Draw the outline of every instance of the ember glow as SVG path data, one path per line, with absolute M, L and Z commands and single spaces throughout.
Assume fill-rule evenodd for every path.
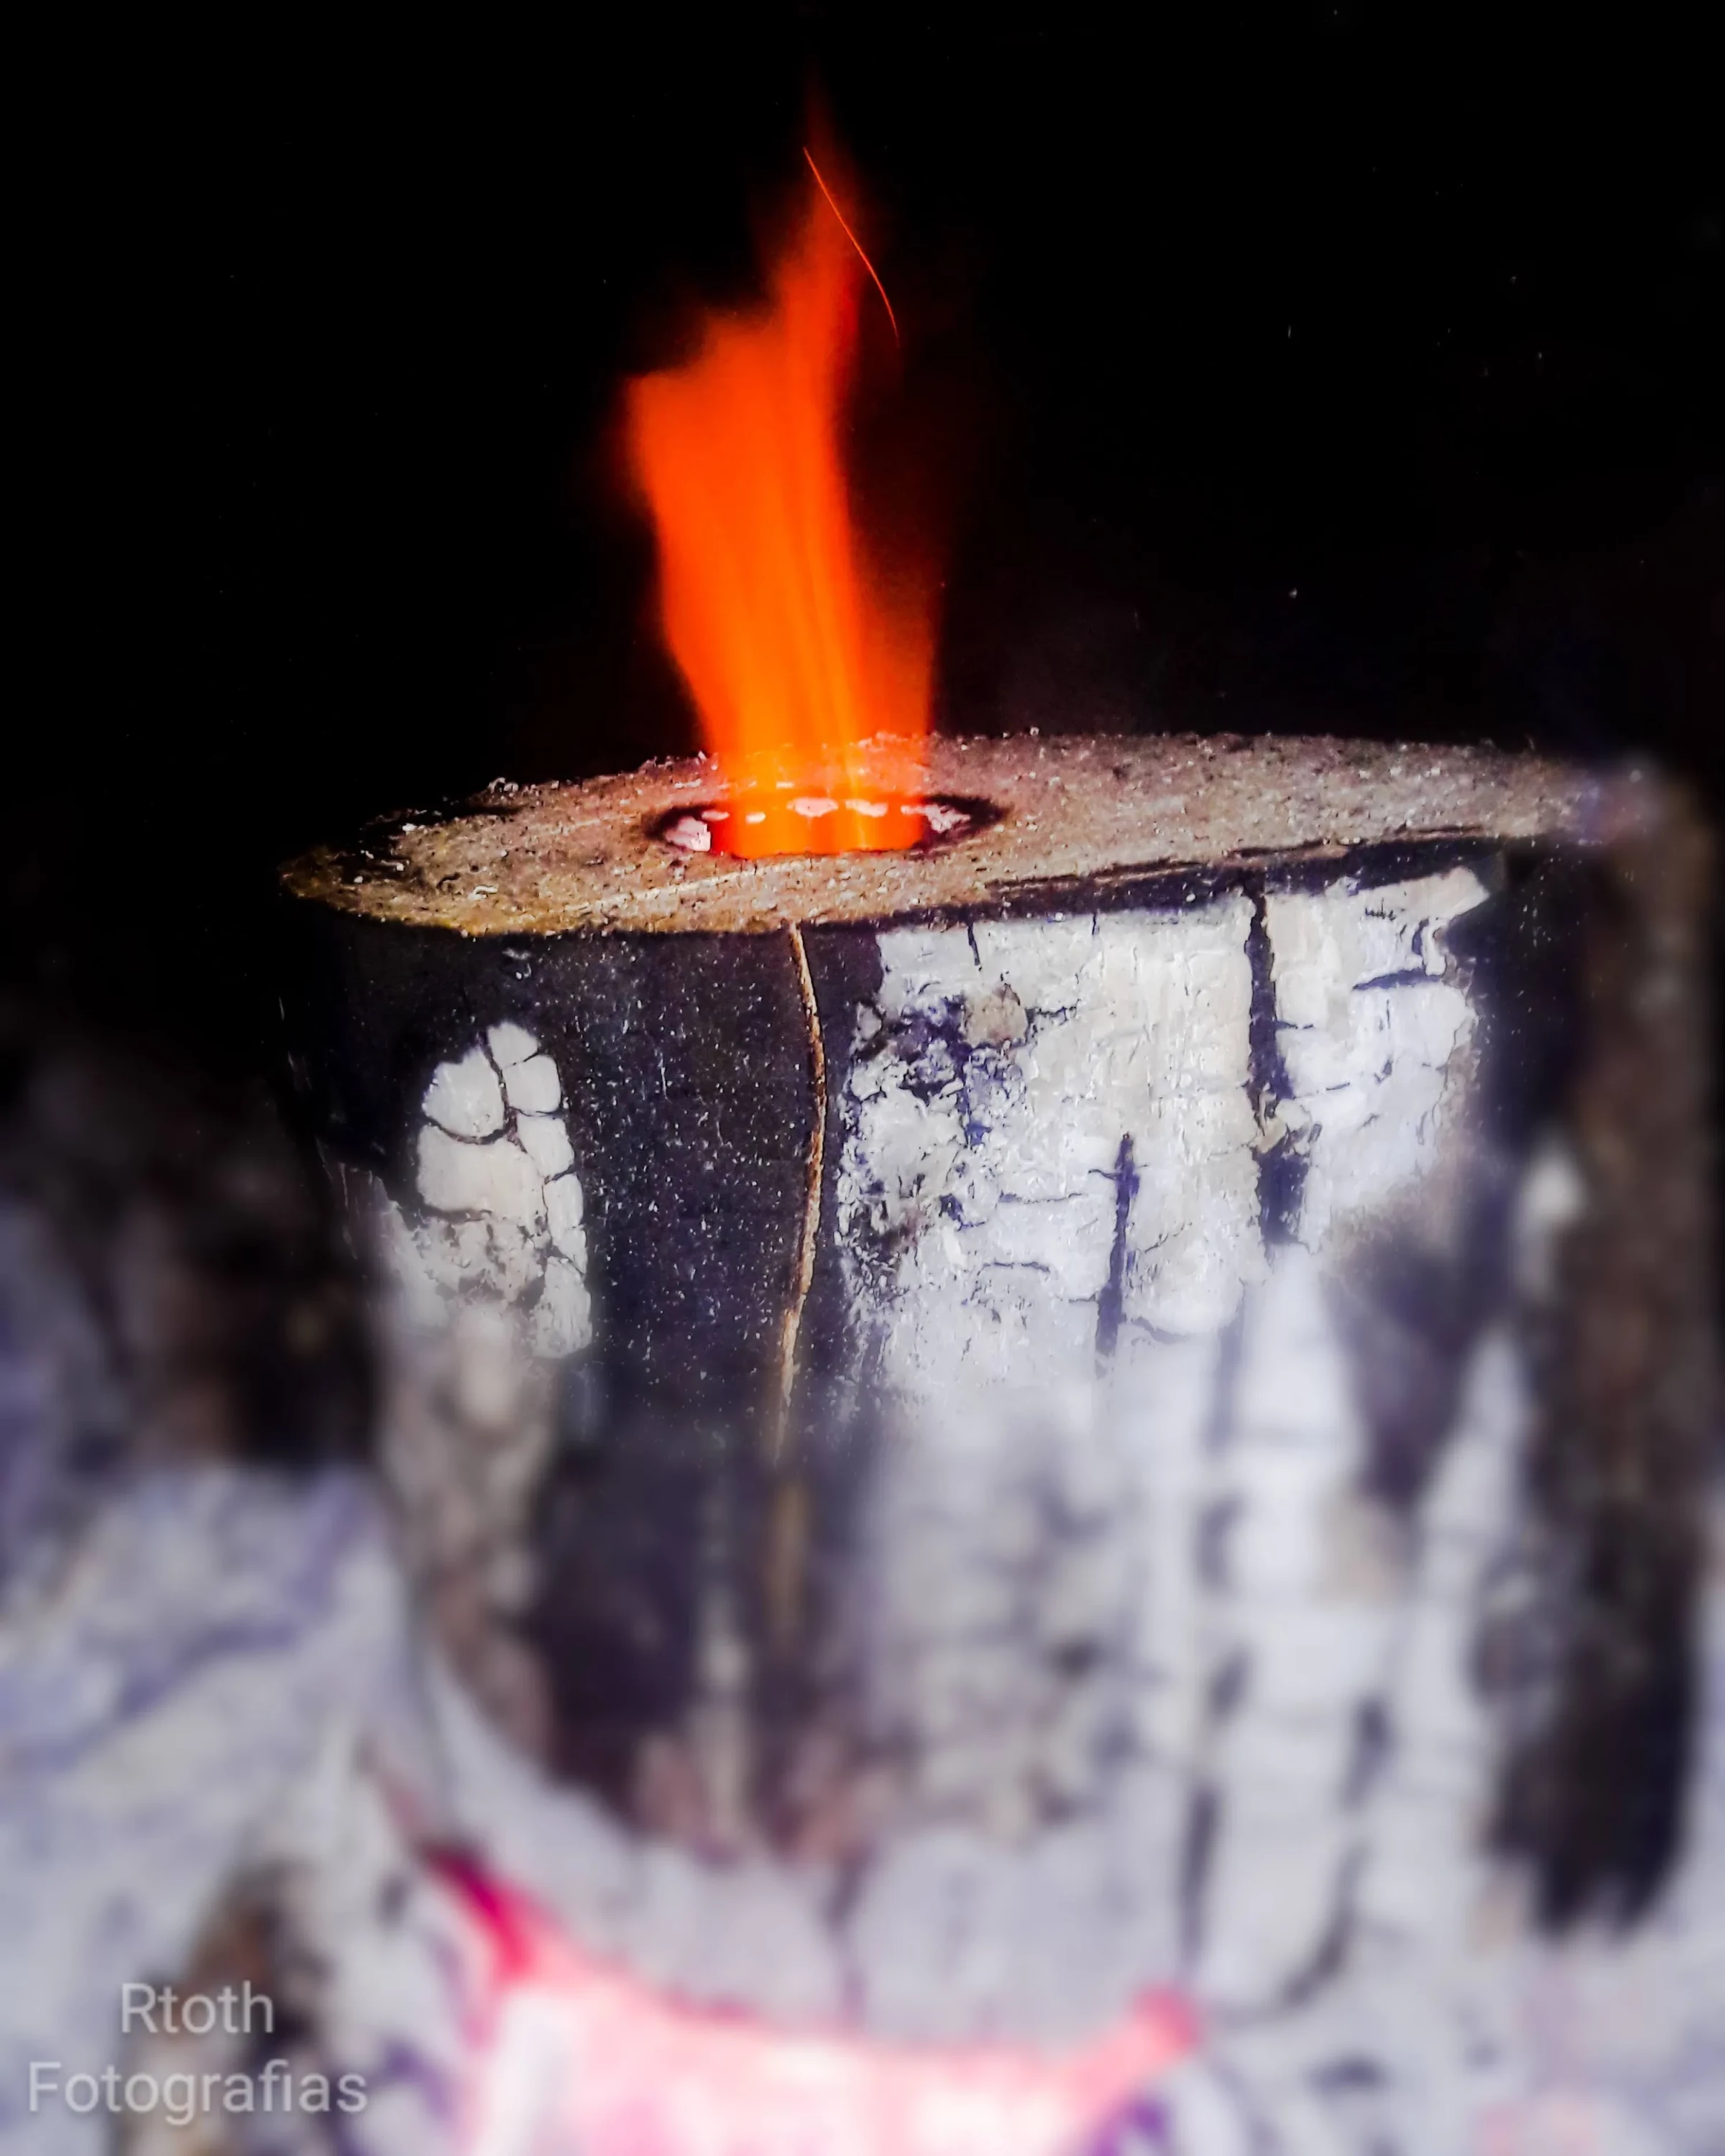
M 765 854 L 836 852 L 857 850 L 847 833 L 855 819 L 865 819 L 874 832 L 871 850 L 923 848 L 987 824 L 996 819 L 988 804 L 936 798 L 910 799 L 876 793 L 839 799 L 832 795 L 800 792 L 782 781 L 775 788 L 740 792 L 730 801 L 673 814 L 656 826 L 657 834 L 680 851 L 755 856 Z
M 690 687 L 737 815 L 710 850 L 745 855 L 904 848 L 927 834 L 901 799 L 881 803 L 865 783 L 862 744 L 876 736 L 896 737 L 913 750 L 927 732 L 932 656 L 932 583 L 901 563 L 894 577 L 870 557 L 856 528 L 840 443 L 855 372 L 862 303 L 886 296 L 833 193 L 810 158 L 806 197 L 759 312 L 712 315 L 688 364 L 635 380 L 626 394 L 629 457 L 656 529 L 664 635 Z M 795 813 L 792 798 L 833 802 L 819 818 Z
M 888 2046 L 827 2032 L 775 2030 L 744 2019 L 677 2005 L 578 1948 L 527 1902 L 487 1881 L 476 1898 L 470 1881 L 460 1882 L 494 1940 L 495 1984 L 485 2063 L 470 2123 L 466 2156 L 542 2156 L 545 2150 L 579 2151 L 581 2156 L 1079 2156 L 1095 2135 L 1191 2050 L 1196 2033 L 1190 2010 L 1173 1997 L 1147 1995 L 1128 2017 L 1085 2045 L 1060 2051 L 1002 2045 Z

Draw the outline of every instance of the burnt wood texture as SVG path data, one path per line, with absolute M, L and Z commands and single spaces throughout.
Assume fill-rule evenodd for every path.
M 583 1323 L 547 1363 L 547 1432 L 500 1535 L 520 1544 L 526 1584 L 475 1620 L 471 1599 L 427 1602 L 457 1669 L 470 1667 L 473 1625 L 507 1633 L 537 1702 L 511 1733 L 614 1818 L 710 1861 L 836 1864 L 855 1883 L 906 1821 L 952 1825 L 1015 1846 L 1106 1804 L 1108 1779 L 1137 1740 L 1117 1683 L 1077 1768 L 991 1768 L 988 1796 L 894 1676 L 894 1656 L 924 1651 L 906 1546 L 932 1502 L 904 1469 L 905 1267 L 970 1221 L 959 1182 L 887 1187 L 867 1157 L 872 1101 L 980 1158 L 1029 1082 L 1045 1083 L 1067 1007 L 1034 979 L 1060 935 L 1152 955 L 1215 921 L 1215 981 L 1239 981 L 1239 1086 L 1249 1111 L 1243 1301 L 1218 1321 L 1200 1458 L 1226 1470 L 1234 1425 L 1250 1419 L 1255 1281 L 1291 1277 L 1328 1155 L 1299 1098 L 1296 957 L 1341 922 L 1411 921 L 1386 970 L 1345 980 L 1355 1010 L 1387 1011 L 1384 1069 L 1440 977 L 1467 1016 L 1433 1066 L 1463 1103 L 1461 1150 L 1369 1204 L 1341 1200 L 1317 1271 L 1363 1435 L 1353 1493 L 1405 1558 L 1491 1337 L 1507 1337 L 1531 1376 L 1525 1465 L 1477 1606 L 1473 1676 L 1500 1739 L 1496 1840 L 1532 1871 L 1549 1918 L 1645 1907 L 1681 1833 L 1701 1496 L 1712 1430 L 1703 839 L 1680 798 L 1543 770 L 1530 808 L 1526 771 L 1506 759 L 1502 819 L 1483 783 L 1471 828 L 1423 830 L 1381 773 L 1378 836 L 1342 839 L 1293 814 L 1205 859 L 1098 858 L 1050 879 L 1022 850 L 998 880 L 940 866 L 932 903 L 916 905 L 914 870 L 878 913 L 780 896 L 763 912 L 751 865 L 729 863 L 739 927 L 688 930 L 649 892 L 645 927 L 608 887 L 594 916 L 436 925 L 376 873 L 388 834 L 290 872 L 283 973 L 293 1072 L 332 1163 L 412 1235 L 458 1233 L 462 1208 L 429 1199 L 424 1139 L 439 1074 L 480 1054 L 475 1086 L 509 1096 L 490 1145 L 523 1137 L 511 1053 L 549 1057 L 580 1200 Z M 1080 1491 L 1047 1433 L 1024 1441 L 1022 1476 L 988 1455 L 949 1528 L 984 1540 L 1019 1506 L 1000 1613 L 1009 1656 L 1038 1665 L 1037 1717 L 1076 1714 L 1127 1650 L 1124 1588 L 1100 1616 L 1044 1623 L 1050 1595 L 1094 1600 L 1103 1574 L 1140 1566 L 1143 1499 L 1107 1477 Z M 1106 1214 L 1074 1367 L 1113 1384 L 1199 1324 L 1155 1308 L 1158 1145 L 1191 1147 L 1181 1095 L 1153 1135 L 1129 1127 L 1063 1204 Z M 1193 1539 L 1194 1592 L 1223 1596 L 1250 1572 L 1250 1465 Z M 1230 1798 L 1225 1768 L 1183 1767 L 1189 1816 L 1168 1894 L 1202 1902 Z M 1551 1232 L 1544 1270 L 1524 1263 L 1530 1177 L 1557 1144 L 1585 1191 Z M 1207 1759 L 1256 1695 L 1245 1650 L 1192 1726 Z M 1396 1730 L 1397 1700 L 1360 1703 L 1356 1796 Z M 1201 951 L 1186 1024 L 1234 1028 Z M 643 776 L 629 830 L 708 774 Z M 1100 744 L 1067 789 L 1113 788 L 1127 745 Z M 1164 1034 L 1122 1005 L 1118 1023 L 1153 1075 Z M 1000 1236 L 1038 1214 L 1035 1199 L 1009 1189 L 991 1217 Z M 978 986 L 949 993 L 936 976 L 968 939 Z M 962 1691 L 968 1672 L 963 1629 L 931 1655 Z M 511 807 L 494 798 L 475 829 L 506 853 Z M 981 1409 L 955 1343 L 952 1419 Z M 332 882 L 333 864 L 382 885 L 375 908 Z M 1426 923 L 1404 896 L 1446 891 L 1468 886 Z M 520 1214 L 543 1251 L 546 1183 Z M 1065 1230 L 1024 1260 L 1047 1281 Z M 1203 768 L 1182 782 L 1190 823 Z M 1265 752 L 1279 775 L 1299 744 Z M 516 1294 L 522 1325 L 544 1286 Z

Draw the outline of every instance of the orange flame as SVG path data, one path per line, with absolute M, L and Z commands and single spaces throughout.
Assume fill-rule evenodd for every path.
M 871 798 L 862 744 L 880 733 L 921 742 L 927 728 L 933 651 L 930 592 L 911 576 L 889 581 L 866 557 L 854 525 L 839 436 L 853 382 L 865 278 L 885 291 L 810 157 L 808 199 L 773 275 L 764 311 L 712 316 L 689 363 L 634 380 L 626 392 L 625 421 L 629 457 L 656 527 L 664 635 L 687 682 L 737 810 L 715 834 L 722 850 L 747 855 L 893 848 L 913 842 L 925 828 L 897 802 Z

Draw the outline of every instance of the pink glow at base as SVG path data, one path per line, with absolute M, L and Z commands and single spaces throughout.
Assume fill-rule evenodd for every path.
M 768 2030 L 750 2020 L 678 2005 L 577 1948 L 529 1904 L 455 1868 L 455 1877 L 484 1912 L 497 1948 L 490 2041 L 467 2143 L 469 2156 L 1078 2156 L 1087 2138 L 1192 2048 L 1197 2033 L 1190 2008 L 1173 1995 L 1148 1994 L 1122 2021 L 1085 2045 L 1060 2051 L 991 2044 L 940 2047 L 868 2042 L 834 2034 Z

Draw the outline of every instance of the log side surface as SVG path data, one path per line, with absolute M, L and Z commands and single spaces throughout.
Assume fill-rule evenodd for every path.
M 922 855 L 737 862 L 677 855 L 653 825 L 718 793 L 710 766 L 490 795 L 453 819 L 407 817 L 287 871 L 300 947 L 285 993 L 306 1101 L 357 1197 L 388 1281 L 380 1448 L 429 1621 L 480 1722 L 544 1779 L 475 1807 L 475 1837 L 595 1949 L 701 2001 L 918 2037 L 1065 2036 L 1101 2026 L 1146 1984 L 1178 1979 L 1209 2010 L 1254 2010 L 1325 1983 L 1351 1938 L 1491 1899 L 1490 1839 L 1529 1865 L 1551 1915 L 1642 1907 L 1676 1845 L 1710 1381 L 1702 1002 L 1706 846 L 1671 789 L 1485 752 L 1333 743 L 1065 741 L 938 744 L 928 791 L 989 802 L 998 824 Z

